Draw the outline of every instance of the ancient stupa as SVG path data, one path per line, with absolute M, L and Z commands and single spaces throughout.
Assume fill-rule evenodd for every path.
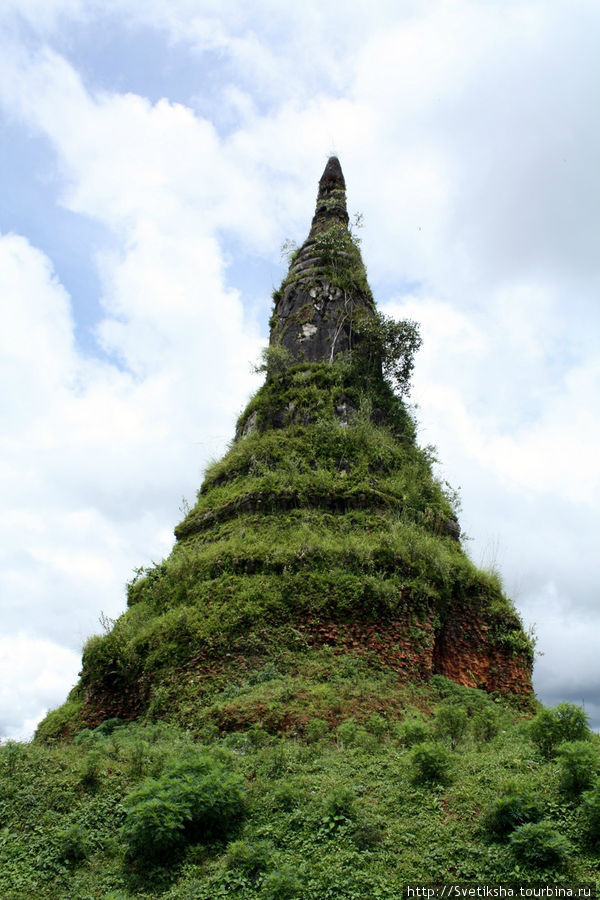
M 320 180 L 315 213 L 307 240 L 293 255 L 288 272 L 274 298 L 265 381 L 239 418 L 235 438 L 227 454 L 208 470 L 194 506 L 175 530 L 177 541 L 169 557 L 155 567 L 142 570 L 128 588 L 128 609 L 108 634 L 92 638 L 85 647 L 81 679 L 70 700 L 80 704 L 80 722 L 93 726 L 106 718 L 196 716 L 215 688 L 240 672 L 264 672 L 270 660 L 310 653 L 376 660 L 400 680 L 427 681 L 436 672 L 464 685 L 526 697 L 531 695 L 532 646 L 495 576 L 477 569 L 464 552 L 452 500 L 432 474 L 431 459 L 416 443 L 414 423 L 400 395 L 406 386 L 416 342 L 410 324 L 394 326 L 377 314 L 358 244 L 348 226 L 345 182 L 338 159 L 331 157 Z M 276 710 L 254 709 L 249 701 L 215 721 L 221 730 L 259 722 L 265 727 L 282 730 L 296 727 L 284 702 Z

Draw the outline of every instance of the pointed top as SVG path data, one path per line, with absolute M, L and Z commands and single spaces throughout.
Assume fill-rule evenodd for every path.
M 329 227 L 336 220 L 347 226 L 349 219 L 346 207 L 345 181 L 339 160 L 336 156 L 331 155 L 320 179 L 315 214 L 311 227 L 311 236 L 324 227 Z
M 325 191 L 329 193 L 336 188 L 343 190 L 346 188 L 345 182 L 339 159 L 335 156 L 331 156 L 328 160 L 327 164 L 319 182 L 319 194 Z

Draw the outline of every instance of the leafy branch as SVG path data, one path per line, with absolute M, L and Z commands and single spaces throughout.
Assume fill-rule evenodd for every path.
M 410 380 L 414 366 L 414 358 L 422 343 L 417 323 L 410 320 L 396 321 L 392 318 L 377 312 L 372 315 L 362 317 L 355 325 L 355 331 L 359 340 L 357 350 L 366 368 L 370 371 L 379 366 L 385 379 L 400 396 L 407 397 L 410 392 Z

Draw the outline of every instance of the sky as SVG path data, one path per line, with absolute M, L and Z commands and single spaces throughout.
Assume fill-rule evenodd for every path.
M 163 559 L 173 544 L 173 528 L 200 485 L 206 464 L 224 453 L 246 400 L 260 382 L 251 369 L 266 341 L 272 291 L 285 275 L 280 249 L 284 240 L 304 241 L 314 209 L 318 179 L 330 154 L 338 154 L 347 180 L 349 210 L 363 214 L 362 251 L 375 297 L 383 313 L 419 321 L 424 342 L 416 363 L 412 396 L 422 445 L 436 444 L 439 476 L 460 490 L 465 547 L 476 564 L 501 572 L 506 591 L 539 641 L 533 683 L 543 703 L 580 702 L 600 727 L 600 608 L 598 594 L 600 403 L 600 166 L 600 7 L 595 0 L 394 0 L 359 2 L 254 0 L 3 0 L 0 10 L 0 367 L 3 388 L 0 403 L 0 738 L 28 740 L 44 712 L 61 704 L 77 678 L 84 641 L 125 609 L 125 585 L 137 568 Z

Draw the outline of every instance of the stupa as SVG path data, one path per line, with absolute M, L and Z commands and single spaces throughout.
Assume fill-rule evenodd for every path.
M 175 530 L 177 540 L 171 554 L 158 565 L 141 570 L 128 588 L 128 608 L 108 634 L 90 639 L 84 651 L 82 677 L 71 698 L 80 698 L 82 723 L 94 726 L 107 717 L 179 718 L 210 708 L 210 697 L 238 672 L 263 672 L 285 658 L 290 666 L 304 654 L 343 655 L 350 665 L 362 659 L 387 668 L 399 682 L 427 680 L 438 673 L 461 684 L 525 698 L 531 697 L 532 645 L 496 576 L 479 570 L 464 553 L 453 499 L 434 476 L 430 454 L 417 446 L 414 422 L 403 400 L 418 341 L 413 323 L 392 324 L 377 312 L 356 238 L 349 228 L 344 177 L 337 157 L 331 157 L 320 180 L 315 213 L 307 239 L 292 256 L 288 273 L 274 296 L 265 381 L 238 420 L 235 439 L 224 457 L 208 469 L 194 506 Z M 268 713 L 241 701 L 211 716 L 221 730 L 257 722 L 273 731 L 294 728 L 300 702 L 296 697 L 293 715 L 284 701 Z

